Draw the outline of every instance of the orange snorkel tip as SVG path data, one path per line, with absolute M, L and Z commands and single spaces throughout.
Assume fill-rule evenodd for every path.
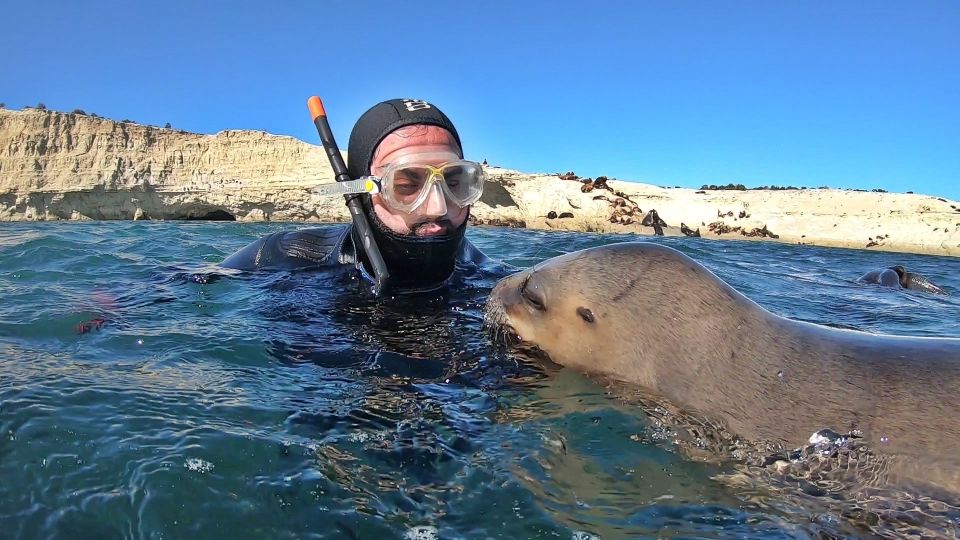
M 307 105 L 311 115 L 311 119 L 315 122 L 318 117 L 326 116 L 324 108 L 321 99 L 317 96 L 311 96 L 307 101 Z

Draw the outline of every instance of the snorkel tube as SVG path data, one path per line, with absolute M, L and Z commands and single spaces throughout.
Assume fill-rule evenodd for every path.
M 373 272 L 374 284 L 373 293 L 378 296 L 387 288 L 390 280 L 390 274 L 377 244 L 373 236 L 370 225 L 363 211 L 359 194 L 347 194 L 345 198 L 355 229 L 362 241 L 359 248 L 363 250 Z M 337 182 L 351 181 L 351 179 L 328 122 L 322 102 L 318 96 L 311 96 L 307 102 L 308 108 L 329 160 Z

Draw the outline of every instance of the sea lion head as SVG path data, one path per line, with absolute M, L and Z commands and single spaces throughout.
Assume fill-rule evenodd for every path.
M 701 349 L 710 346 L 711 339 L 696 339 L 713 331 L 723 333 L 744 310 L 735 308 L 734 303 L 751 303 L 699 264 L 676 250 L 652 243 L 618 243 L 584 250 L 559 256 L 501 280 L 492 291 L 486 309 L 486 323 L 496 339 L 520 349 L 537 352 L 558 364 L 655 386 L 656 374 L 680 355 L 695 358 L 706 358 Z
M 896 273 L 898 279 L 897 280 L 901 286 L 901 287 L 906 288 L 908 287 L 910 280 L 910 274 L 905 270 L 904 266 L 900 265 L 896 265 L 888 268 Z

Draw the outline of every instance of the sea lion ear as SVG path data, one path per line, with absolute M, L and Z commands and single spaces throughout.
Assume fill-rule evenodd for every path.
M 576 311 L 579 316 L 587 323 L 595 323 L 595 318 L 591 310 L 585 307 L 578 307 Z

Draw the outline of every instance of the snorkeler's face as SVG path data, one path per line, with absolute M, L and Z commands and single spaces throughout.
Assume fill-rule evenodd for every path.
M 439 186 L 427 193 L 427 199 L 410 213 L 397 210 L 386 204 L 380 193 L 371 196 L 375 213 L 382 223 L 398 234 L 422 236 L 431 236 L 447 234 L 461 226 L 466 219 L 469 211 L 469 206 L 463 207 L 448 202 Z M 418 154 L 429 156 L 437 162 L 424 164 L 438 166 L 444 165 L 444 156 L 457 156 L 460 148 L 451 134 L 445 129 L 435 126 L 414 125 L 399 129 L 386 136 L 374 152 L 370 172 L 374 175 L 382 174 L 386 166 Z

